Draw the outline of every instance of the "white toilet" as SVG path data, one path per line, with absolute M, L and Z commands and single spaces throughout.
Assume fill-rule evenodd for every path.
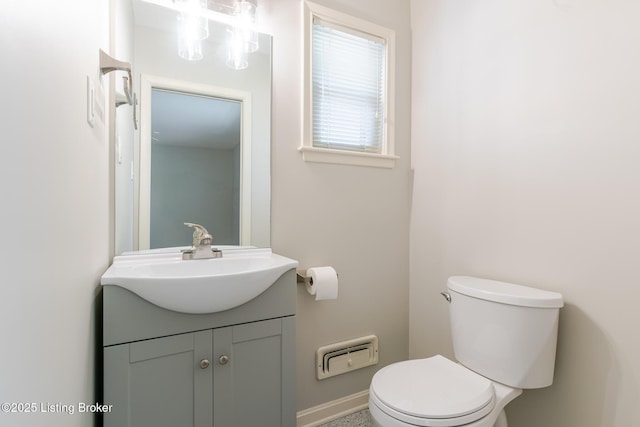
M 561 294 L 508 283 L 463 276 L 450 277 L 447 284 L 448 291 L 441 294 L 450 302 L 450 319 L 454 353 L 458 363 L 439 355 L 424 359 L 403 361 L 384 367 L 373 376 L 369 392 L 369 407 L 375 427 L 433 426 L 438 427 L 464 426 L 469 427 L 508 427 L 503 409 L 507 404 L 522 393 L 522 389 L 542 388 L 552 384 L 554 371 L 559 312 L 564 302 Z

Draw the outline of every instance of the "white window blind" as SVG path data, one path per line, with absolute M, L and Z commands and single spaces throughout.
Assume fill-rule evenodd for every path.
M 355 151 L 369 153 L 382 153 L 385 142 L 386 45 L 383 39 L 364 33 L 323 21 L 315 16 L 313 20 L 312 31 L 312 138 L 313 147 Z

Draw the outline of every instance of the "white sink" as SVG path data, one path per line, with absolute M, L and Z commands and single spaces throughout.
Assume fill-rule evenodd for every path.
M 272 253 L 271 249 L 246 248 L 227 250 L 223 249 L 223 257 L 211 259 L 183 260 L 178 247 L 173 250 L 147 251 L 115 257 L 113 263 L 101 278 L 101 284 L 119 286 L 160 307 L 178 312 L 199 314 L 217 312 L 230 309 L 248 302 L 268 289 L 283 273 L 298 266 L 297 261 Z

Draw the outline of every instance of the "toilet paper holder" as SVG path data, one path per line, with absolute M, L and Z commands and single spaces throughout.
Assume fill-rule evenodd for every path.
M 307 269 L 297 269 L 296 272 L 297 279 L 297 283 L 300 283 L 313 285 L 313 281 L 311 277 L 307 275 L 306 270 Z
M 296 271 L 297 283 L 313 285 L 313 279 L 309 276 L 307 274 L 307 270 L 305 269 L 297 269 Z M 337 275 L 339 278 L 339 274 L 336 273 L 336 277 Z

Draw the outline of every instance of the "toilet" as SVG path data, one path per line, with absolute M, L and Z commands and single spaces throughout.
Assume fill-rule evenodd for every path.
M 450 322 L 455 362 L 440 355 L 422 359 L 404 361 L 385 366 L 374 375 L 369 390 L 369 407 L 374 427 L 432 426 L 437 427 L 508 427 L 504 407 L 526 389 L 544 388 L 552 384 L 554 371 L 559 313 L 564 298 L 558 293 L 509 283 L 466 276 L 453 276 L 447 280 L 447 291 L 441 293 L 450 304 Z

